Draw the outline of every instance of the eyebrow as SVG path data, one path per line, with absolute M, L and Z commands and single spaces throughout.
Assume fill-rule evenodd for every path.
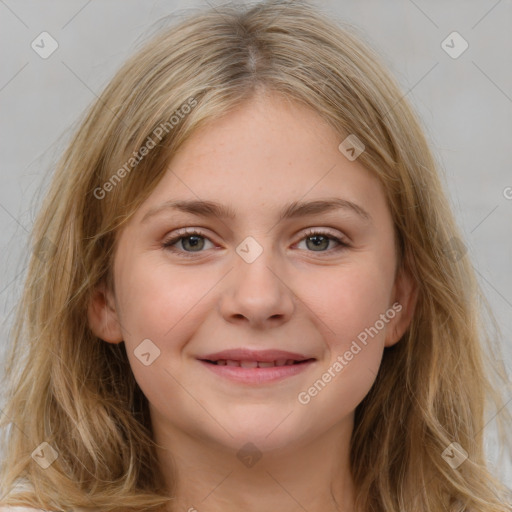
M 309 215 L 316 215 L 341 209 L 355 213 L 367 223 L 372 221 L 371 215 L 364 209 L 355 203 L 345 199 L 337 198 L 330 198 L 328 199 L 316 200 L 308 202 L 303 202 L 295 201 L 285 206 L 280 212 L 278 222 L 288 219 L 296 218 Z M 141 223 L 145 222 L 151 217 L 163 211 L 171 209 L 193 214 L 202 217 L 215 217 L 233 220 L 236 218 L 236 212 L 230 207 L 213 201 L 193 200 L 170 200 L 152 208 L 142 218 Z

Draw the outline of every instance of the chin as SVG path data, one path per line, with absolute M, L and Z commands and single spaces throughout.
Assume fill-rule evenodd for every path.
M 221 438 L 215 437 L 215 441 L 220 444 L 233 450 L 238 454 L 239 451 L 253 451 L 263 453 L 270 452 L 276 450 L 284 450 L 299 443 L 301 439 L 305 434 L 298 425 L 295 426 L 291 423 L 285 426 L 286 420 L 282 422 L 286 415 L 282 415 L 278 417 L 263 418 L 259 421 L 254 423 L 247 418 L 241 418 L 237 423 L 234 419 L 230 423 L 225 425 L 229 433 L 228 435 L 223 429 Z

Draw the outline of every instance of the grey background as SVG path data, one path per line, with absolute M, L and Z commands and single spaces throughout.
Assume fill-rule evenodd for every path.
M 315 3 L 360 28 L 368 41 L 379 51 L 418 112 L 444 173 L 443 179 L 477 274 L 503 333 L 505 362 L 512 373 L 512 191 L 507 199 L 504 193 L 506 187 L 512 187 L 512 2 L 508 0 L 416 0 L 392 1 L 320 0 Z M 0 312 L 1 316 L 0 361 L 8 336 L 13 306 L 19 294 L 29 253 L 27 235 L 52 168 L 69 140 L 72 129 L 122 63 L 151 32 L 153 24 L 161 17 L 174 13 L 179 16 L 195 6 L 205 5 L 206 1 L 78 0 L 0 0 L 0 48 L 2 65 L 0 69 L 0 155 Z M 441 48 L 441 42 L 453 31 L 458 31 L 470 46 L 458 59 L 453 59 Z M 48 59 L 42 59 L 31 47 L 32 42 L 42 31 L 48 31 L 60 46 Z M 492 431 L 494 423 L 491 419 L 487 439 L 499 475 L 512 489 L 512 466 L 509 460 L 499 463 L 495 457 L 498 450 Z M 507 386 L 506 397 L 512 399 L 512 386 Z M 210 5 L 221 4 L 210 0 Z

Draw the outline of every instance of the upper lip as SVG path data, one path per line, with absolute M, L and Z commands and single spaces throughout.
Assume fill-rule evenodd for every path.
M 215 361 L 222 360 L 245 361 L 250 361 L 269 362 L 284 359 L 298 361 L 302 361 L 314 358 L 302 354 L 279 350 L 257 350 L 245 349 L 231 349 L 209 354 L 197 359 L 204 360 Z

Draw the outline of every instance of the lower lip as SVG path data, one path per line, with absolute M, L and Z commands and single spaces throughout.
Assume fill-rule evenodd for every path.
M 256 384 L 272 382 L 296 375 L 304 371 L 308 368 L 315 362 L 314 360 L 304 363 L 284 366 L 263 368 L 247 368 L 235 366 L 219 365 L 209 363 L 200 360 L 200 362 L 213 372 L 218 375 L 239 383 Z

